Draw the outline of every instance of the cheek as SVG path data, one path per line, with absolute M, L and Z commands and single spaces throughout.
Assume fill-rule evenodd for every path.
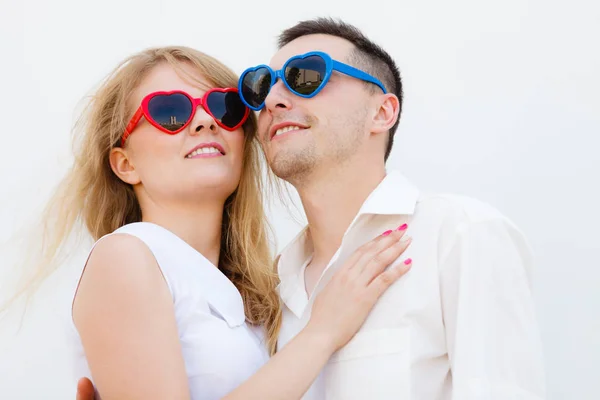
M 264 135 L 268 129 L 269 125 L 269 118 L 266 112 L 267 111 L 262 110 L 259 114 L 258 116 L 257 127 L 257 134 L 259 139 L 261 139 Z
M 170 168 L 165 168 L 167 164 L 171 164 L 178 158 L 179 154 L 180 146 L 175 135 L 171 136 L 163 133 L 157 134 L 154 132 L 139 132 L 139 135 L 131 142 L 132 159 L 139 175 L 142 177 L 152 174 L 157 174 L 157 171 L 172 169 Z
M 340 99 L 335 107 L 331 107 L 331 103 L 322 105 L 318 114 L 318 129 L 319 133 L 315 138 L 319 147 L 326 151 L 333 149 L 333 148 L 346 147 L 351 144 L 355 145 L 357 140 L 360 140 L 362 133 L 366 131 L 365 119 L 367 111 L 365 105 L 346 99 Z
M 224 136 L 227 144 L 233 165 L 237 170 L 241 170 L 241 167 L 244 154 L 244 149 L 245 135 L 242 129 L 240 129 L 233 132 L 229 132 Z
M 347 97 L 335 103 L 336 107 L 332 108 L 329 106 L 330 111 L 327 116 L 327 123 L 332 127 L 341 128 L 339 127 L 354 128 L 358 124 L 364 124 L 364 121 L 367 109 L 365 104 Z

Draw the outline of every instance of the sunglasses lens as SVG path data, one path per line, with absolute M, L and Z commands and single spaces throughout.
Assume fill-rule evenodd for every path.
M 326 74 L 326 65 L 325 61 L 322 57 L 315 55 L 304 58 L 291 60 L 286 66 L 285 71 L 285 79 L 290 88 L 298 94 L 303 95 L 309 95 L 315 92 L 321 85 Z
M 207 102 L 207 106 L 214 118 L 218 120 L 222 125 L 229 128 L 233 128 L 240 124 L 246 115 L 246 107 L 240 98 L 237 92 L 213 92 L 208 95 Z
M 192 104 L 189 98 L 184 95 L 179 93 L 168 95 L 158 95 L 153 97 L 148 104 L 148 108 L 149 116 L 159 125 L 164 129 L 172 132 L 176 131 L 185 125 L 189 120 L 192 113 Z
M 245 73 L 242 82 L 242 92 L 241 94 L 246 102 L 253 107 L 257 108 L 263 104 L 270 90 L 272 77 L 270 71 L 266 68 L 259 68 L 259 69 Z

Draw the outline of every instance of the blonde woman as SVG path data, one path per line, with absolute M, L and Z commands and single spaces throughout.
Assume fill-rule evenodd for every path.
M 150 49 L 128 58 L 102 83 L 82 119 L 82 134 L 74 164 L 50 208 L 59 233 L 45 255 L 50 260 L 80 220 L 96 241 L 82 270 L 72 305 L 72 343 L 78 377 L 90 377 L 102 399 L 289 399 L 301 397 L 331 355 L 355 334 L 380 295 L 411 266 L 385 268 L 405 250 L 409 241 L 401 239 L 404 231 L 388 231 L 356 252 L 318 298 L 307 328 L 276 354 L 280 312 L 261 196 L 259 151 L 254 138 L 256 119 L 240 100 L 236 89 L 237 77 L 219 61 L 184 46 Z

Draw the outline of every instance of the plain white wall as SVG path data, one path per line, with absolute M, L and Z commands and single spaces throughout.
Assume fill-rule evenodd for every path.
M 0 243 L 5 243 L 27 222 L 32 220 L 69 163 L 69 134 L 79 102 L 125 56 L 149 46 L 176 44 L 192 46 L 215 56 L 240 73 L 245 67 L 270 61 L 278 31 L 302 19 L 321 15 L 341 17 L 363 29 L 367 35 L 387 49 L 399 63 L 405 84 L 404 112 L 389 167 L 402 169 L 422 190 L 461 193 L 490 202 L 514 220 L 528 236 L 537 256 L 535 295 L 545 350 L 549 399 L 600 399 L 597 381 L 600 374 L 600 269 L 599 252 L 600 156 L 600 51 L 600 15 L 598 3 L 591 1 L 408 1 L 351 3 L 347 1 L 252 1 L 106 0 L 102 2 L 0 0 L 0 132 L 3 143 L 0 160 Z M 68 265 L 42 289 L 22 328 L 17 332 L 18 314 L 0 320 L 0 399 L 74 399 L 74 390 L 59 323 L 67 310 L 64 294 Z M 281 247 L 300 229 L 280 204 L 270 211 Z M 14 261 L 23 256 L 21 248 L 10 245 L 0 248 L 0 275 L 6 291 Z

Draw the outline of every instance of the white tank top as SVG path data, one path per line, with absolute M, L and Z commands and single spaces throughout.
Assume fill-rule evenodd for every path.
M 129 224 L 118 229 L 111 234 L 124 233 L 135 236 L 145 243 L 154 255 L 170 290 L 175 308 L 175 315 L 192 399 L 199 400 L 220 399 L 257 371 L 269 359 L 264 340 L 263 330 L 246 323 L 242 298 L 234 284 L 201 254 L 173 233 L 155 224 L 144 222 Z M 75 379 L 86 377 L 92 379 L 79 335 L 70 317 L 71 333 L 69 343 L 74 355 Z M 77 283 L 85 267 L 82 266 Z M 76 287 L 73 291 L 74 298 Z

